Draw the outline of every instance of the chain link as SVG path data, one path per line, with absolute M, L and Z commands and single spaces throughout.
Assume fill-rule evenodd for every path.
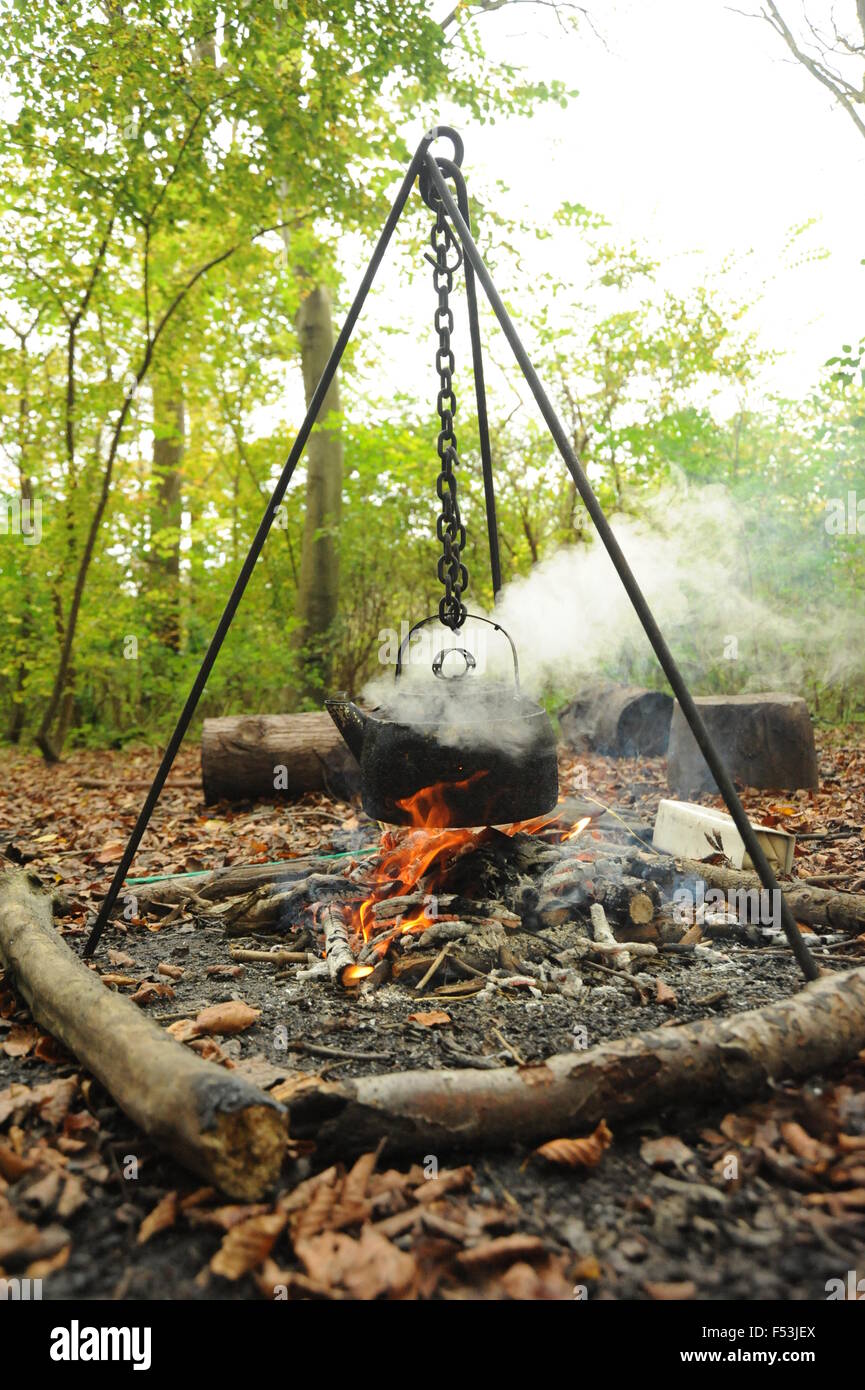
M 443 207 L 439 204 L 430 237 L 434 255 L 427 253 L 425 258 L 433 265 L 433 283 L 439 300 L 433 321 L 439 340 L 436 363 L 439 380 L 437 407 L 440 423 L 437 448 L 441 469 L 435 485 L 442 509 L 437 520 L 436 535 L 443 548 L 437 567 L 438 578 L 445 591 L 439 603 L 439 615 L 441 623 L 455 632 L 461 627 L 468 613 L 461 597 L 468 583 L 468 572 L 461 559 L 461 552 L 466 542 L 466 532 L 461 520 L 458 503 L 456 469 L 459 463 L 454 422 L 457 407 L 452 382 L 455 361 L 450 339 L 454 323 L 449 297 L 453 287 L 453 275 L 462 263 L 462 252 L 448 225 Z

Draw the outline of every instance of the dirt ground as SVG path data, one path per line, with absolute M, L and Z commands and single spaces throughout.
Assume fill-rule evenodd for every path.
M 865 1056 L 839 1075 L 777 1090 L 746 1107 L 664 1115 L 601 1140 L 595 1165 L 568 1169 L 526 1152 L 415 1154 L 413 1164 L 387 1159 L 319 1174 L 314 1152 L 295 1153 L 273 1198 L 254 1207 L 229 1204 L 146 1144 L 105 1093 L 36 1028 L 0 975 L 0 1274 L 43 1277 L 46 1298 L 360 1298 L 825 1299 L 827 1280 L 865 1273 Z M 216 1003 L 240 999 L 260 1013 L 252 1028 L 206 1040 L 205 1054 L 270 1088 L 305 1070 L 335 1078 L 405 1069 L 526 1063 L 573 1048 L 580 1029 L 589 1043 L 755 1007 L 788 996 L 800 986 L 799 970 L 785 950 L 731 946 L 698 956 L 663 955 L 650 963 L 656 986 L 640 993 L 612 977 L 576 997 L 489 992 L 446 1002 L 447 1024 L 433 1027 L 409 1016 L 443 1004 L 396 983 L 363 995 L 299 974 L 298 967 L 233 963 L 230 949 L 275 944 L 259 935 L 228 939 L 222 926 L 182 916 L 170 926 L 149 918 L 115 922 L 101 945 L 96 968 L 166 1028 Z M 3 753 L 0 849 L 69 897 L 69 911 L 59 923 L 71 945 L 79 945 L 139 807 L 155 753 L 74 754 L 56 769 L 26 755 Z M 183 753 L 133 871 L 141 877 L 338 851 L 377 839 L 378 829 L 350 807 L 316 794 L 297 804 L 204 808 L 197 785 L 197 754 Z M 745 793 L 748 813 L 801 834 L 795 874 L 858 888 L 865 869 L 865 744 L 840 733 L 821 740 L 821 792 L 784 798 Z M 650 823 L 665 787 L 663 763 L 583 757 L 562 763 L 564 790 L 580 777 L 592 796 Z M 848 968 L 865 956 L 861 940 L 819 957 L 828 968 Z

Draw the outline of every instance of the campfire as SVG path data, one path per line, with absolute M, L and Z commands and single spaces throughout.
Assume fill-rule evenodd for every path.
M 618 863 L 598 864 L 595 851 L 583 852 L 579 841 L 593 821 L 591 815 L 572 816 L 573 805 L 564 800 L 546 815 L 504 826 L 456 827 L 447 825 L 449 784 L 429 785 L 400 803 L 411 824 L 385 830 L 373 855 L 351 860 L 342 875 L 317 876 L 320 901 L 288 897 L 280 924 L 298 929 L 311 921 L 319 935 L 330 978 L 348 989 L 374 977 L 373 985 L 393 980 L 425 988 L 437 979 L 439 990 L 468 995 L 484 988 L 484 977 L 503 969 L 530 988 L 543 978 L 543 958 L 568 947 L 572 950 L 594 904 L 604 915 L 605 950 L 619 951 L 606 914 L 625 931 L 652 923 L 660 896 L 655 885 L 629 876 Z M 545 943 L 540 930 L 568 927 L 561 939 Z

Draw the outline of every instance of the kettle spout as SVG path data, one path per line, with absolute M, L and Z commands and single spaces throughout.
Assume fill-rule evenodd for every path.
M 340 694 L 325 700 L 325 707 L 355 758 L 360 762 L 362 753 L 368 716 L 346 695 Z

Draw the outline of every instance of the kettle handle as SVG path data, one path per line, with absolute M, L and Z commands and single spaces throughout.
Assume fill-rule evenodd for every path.
M 499 624 L 492 620 L 473 614 L 466 614 L 467 618 L 490 625 L 497 631 L 502 633 L 508 641 L 512 655 L 514 671 L 514 684 L 516 693 L 520 694 L 520 683 L 518 657 L 514 642 L 507 631 Z M 403 663 L 403 656 L 414 632 L 428 623 L 440 621 L 438 613 L 421 620 L 412 626 L 400 644 L 398 651 L 395 670 L 395 682 L 402 676 Z

